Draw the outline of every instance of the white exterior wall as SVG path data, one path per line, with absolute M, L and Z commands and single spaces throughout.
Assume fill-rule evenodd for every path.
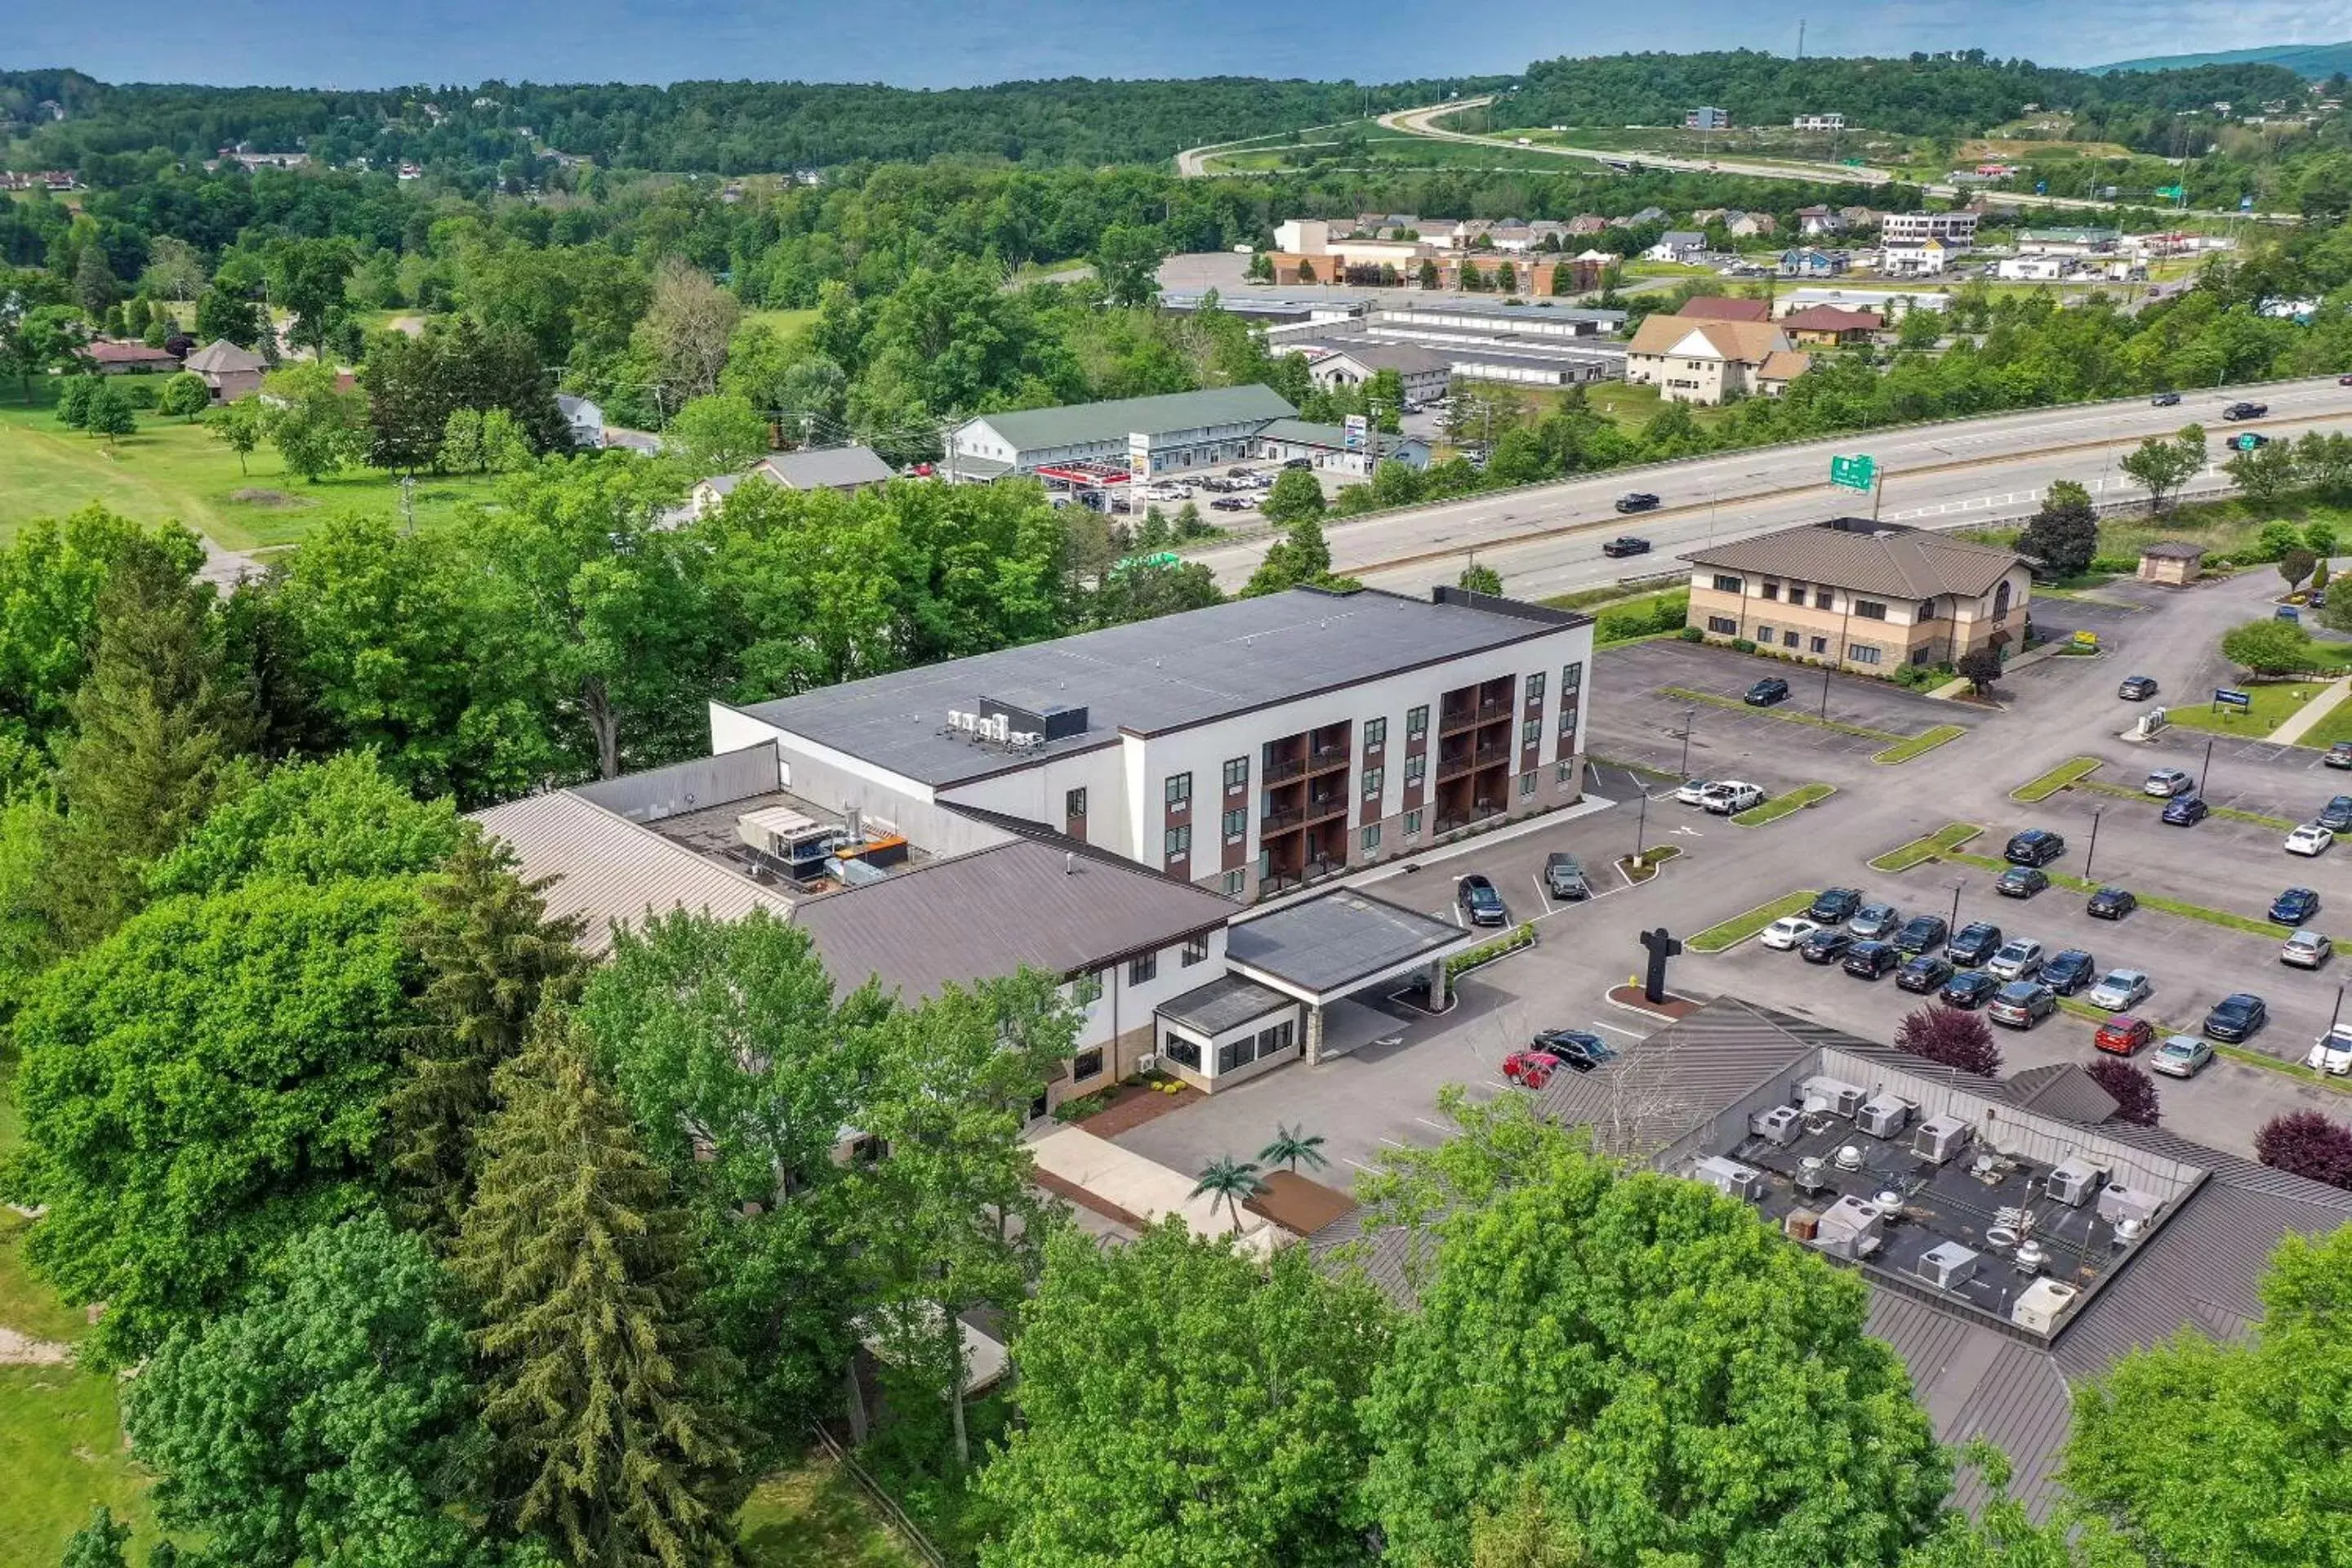
M 1158 950 L 1158 971 L 1152 979 L 1139 984 L 1130 983 L 1129 963 L 1123 960 L 1098 972 L 1103 994 L 1082 1010 L 1076 1047 L 1079 1052 L 1100 1047 L 1105 1053 L 1102 1072 L 1090 1078 L 1066 1079 L 1054 1086 L 1055 1102 L 1072 1093 L 1083 1093 L 1133 1070 L 1135 1057 L 1157 1047 L 1157 1008 L 1162 1004 L 1225 974 L 1225 929 L 1220 926 L 1206 933 L 1206 958 L 1188 966 L 1183 963 L 1181 942 Z M 1114 1042 L 1134 1036 L 1124 1054 L 1114 1049 Z
M 1107 745 L 1082 752 L 1067 753 L 992 777 L 947 786 L 939 795 L 944 800 L 1025 817 L 1060 830 L 1064 827 L 1066 792 L 1081 788 L 1087 790 L 1087 842 L 1136 859 L 1127 822 L 1126 775 L 1120 745 Z

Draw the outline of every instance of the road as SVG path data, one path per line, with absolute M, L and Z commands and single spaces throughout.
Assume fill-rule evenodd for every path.
M 1830 456 L 1861 452 L 1875 457 L 1882 475 L 1881 518 L 1927 527 L 2024 516 L 2051 480 L 2068 478 L 2094 488 L 2095 500 L 2142 494 L 2118 473 L 2117 460 L 2146 437 L 2202 422 L 2216 450 L 2222 433 L 2249 427 L 2280 439 L 2352 422 L 2352 389 L 2325 379 L 2185 395 L 2179 406 L 2158 408 L 2142 399 L 2015 413 L 1754 449 L 1570 479 L 1324 525 L 1336 571 L 1378 587 L 1415 594 L 1456 579 L 1471 552 L 1501 573 L 1514 597 L 1545 597 L 1674 568 L 1675 552 L 1704 542 L 1746 537 L 1831 515 L 1867 511 L 1872 498 L 1826 484 Z M 1272 535 L 1260 533 L 1187 552 L 1230 589 L 1243 584 L 1262 558 Z M 1622 561 L 1601 556 L 1600 544 L 1622 531 L 1650 539 L 1654 553 Z M 1660 495 L 1662 509 L 1628 519 L 1614 512 L 1615 498 L 1635 489 Z M 2242 426 L 2223 423 L 2221 410 L 2242 397 L 2266 402 L 2272 414 Z

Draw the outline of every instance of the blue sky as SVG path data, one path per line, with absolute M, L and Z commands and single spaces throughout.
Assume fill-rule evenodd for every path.
M 1859 54 L 1975 47 L 2056 64 L 2086 64 L 2138 55 L 2352 37 L 2352 3 L 2290 6 L 2278 0 L 1980 0 L 1967 5 L 1914 0 L 1835 6 L 1801 0 L 1674 0 L 1640 8 L 1551 0 L 1485 0 L 1457 13 L 1417 0 L 1357 0 L 1345 7 L 1247 0 L 223 0 L 193 8 L 184 0 L 24 0 L 0 39 L 0 64 L 19 68 L 72 65 L 105 79 L 373 87 L 501 79 L 667 81 L 698 78 L 884 81 L 914 87 L 1061 76 L 1158 77 L 1237 74 L 1385 80 L 1451 72 L 1507 72 L 1551 55 L 1749 47 L 1792 53 L 1800 16 L 1810 15 L 1807 53 Z

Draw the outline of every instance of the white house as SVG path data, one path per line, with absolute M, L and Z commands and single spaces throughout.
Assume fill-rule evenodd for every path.
M 600 405 L 587 398 L 567 395 L 558 395 L 557 404 L 570 428 L 572 444 L 577 448 L 601 448 L 604 444 L 604 416 Z
M 1696 231 L 1667 231 L 1643 253 L 1645 258 L 1655 261 L 1687 263 L 1704 250 L 1705 234 Z

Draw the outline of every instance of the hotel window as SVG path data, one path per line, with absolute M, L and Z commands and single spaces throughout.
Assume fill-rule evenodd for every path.
M 1522 743 L 1528 745 L 1538 744 L 1541 739 L 1541 720 L 1529 720 L 1523 722 L 1522 731 Z
M 1181 967 L 1193 966 L 1206 960 L 1209 949 L 1208 939 L 1203 935 L 1197 935 L 1187 940 L 1182 945 L 1181 958 Z
M 1582 663 L 1579 661 L 1563 666 L 1562 691 L 1564 696 L 1580 691 Z
M 1378 750 L 1384 746 L 1387 721 L 1385 717 L 1366 721 L 1363 729 L 1363 748 L 1368 752 Z
M 1237 808 L 1225 811 L 1223 815 L 1223 835 L 1225 842 L 1230 843 L 1239 842 L 1246 836 L 1247 808 Z
M 1409 738 L 1421 737 L 1427 732 L 1430 709 L 1426 704 L 1410 710 L 1407 718 L 1407 731 Z
M 1559 716 L 1559 733 L 1562 738 L 1572 737 L 1577 731 L 1579 717 L 1579 710 L 1574 707 L 1563 707 Z
M 1249 764 L 1247 759 L 1244 757 L 1230 760 L 1223 764 L 1223 785 L 1227 794 L 1246 790 L 1249 775 Z
M 1416 809 L 1404 814 L 1403 826 L 1404 836 L 1409 839 L 1415 838 L 1421 834 L 1423 823 L 1423 811 Z
M 1129 960 L 1128 970 L 1128 978 L 1129 985 L 1139 985 L 1150 983 L 1157 978 L 1158 956 L 1156 951 L 1137 955 Z
M 1409 785 L 1419 784 L 1425 778 L 1427 757 L 1425 752 L 1409 754 L 1404 761 L 1404 782 Z
M 1755 639 L 1761 644 L 1769 644 L 1775 640 L 1776 631 L 1771 626 L 1759 624 L 1756 629 Z
M 1546 677 L 1544 672 L 1538 671 L 1529 675 L 1527 679 L 1526 700 L 1530 704 L 1540 704 L 1545 693 Z
M 1375 824 L 1363 826 L 1360 834 L 1360 852 L 1366 854 L 1375 853 L 1379 848 L 1381 839 L 1381 826 Z
M 1365 769 L 1363 773 L 1362 795 L 1367 799 L 1376 798 L 1382 791 L 1384 781 L 1384 769 L 1377 767 Z
M 1220 884 L 1220 891 L 1228 898 L 1240 898 L 1246 889 L 1246 868 L 1236 868 L 1223 873 Z
M 1856 599 L 1853 606 L 1853 614 L 1861 618 L 1879 620 L 1886 620 L 1888 613 L 1886 605 L 1881 602 Z
M 1874 646 L 1865 645 L 1848 645 L 1847 657 L 1851 662 L 1867 665 L 1877 665 L 1880 661 L 1880 649 Z
M 1071 1076 L 1074 1082 L 1084 1081 L 1099 1075 L 1103 1069 L 1104 1053 L 1100 1047 L 1095 1047 L 1076 1054 L 1072 1059 Z
M 1071 990 L 1072 1001 L 1081 1006 L 1087 1006 L 1099 1000 L 1103 994 L 1104 984 L 1101 973 L 1090 971 L 1080 974 L 1072 983 Z
M 1782 635 L 1782 640 L 1783 646 L 1790 649 L 1795 649 L 1800 647 L 1801 639 L 1800 634 L 1794 630 L 1787 630 Z
M 1175 858 L 1189 855 L 1191 847 L 1191 829 L 1189 825 L 1166 828 L 1164 836 L 1164 846 L 1167 858 Z
M 1202 1058 L 1201 1045 L 1196 1041 L 1172 1032 L 1163 1037 L 1160 1053 L 1166 1059 L 1196 1071 L 1201 1069 Z
M 1087 791 L 1083 787 L 1066 791 L 1066 816 L 1073 817 L 1086 816 L 1087 810 Z
M 1192 775 L 1190 772 L 1168 776 L 1165 782 L 1165 800 L 1168 806 L 1171 809 L 1188 805 L 1192 795 Z
M 1761 598 L 1768 600 L 1778 600 L 1780 594 L 1780 586 L 1777 583 L 1767 582 L 1759 584 L 1759 594 Z
M 1737 595 L 1744 592 L 1744 581 L 1740 576 L 1718 574 L 1714 577 L 1712 586 L 1716 591 Z
M 1731 617 L 1711 616 L 1707 618 L 1707 630 L 1717 635 L 1729 636 L 1736 635 L 1738 631 L 1738 622 Z
M 1815 588 L 1813 598 L 1814 607 L 1825 611 L 1834 610 L 1834 595 L 1832 589 L 1825 587 Z
M 1570 785 L 1574 782 L 1575 763 L 1570 761 L 1562 761 L 1556 765 L 1556 784 L 1562 785 Z
M 1522 796 L 1531 796 L 1537 790 L 1538 775 L 1532 772 L 1520 775 L 1518 782 L 1518 794 Z

